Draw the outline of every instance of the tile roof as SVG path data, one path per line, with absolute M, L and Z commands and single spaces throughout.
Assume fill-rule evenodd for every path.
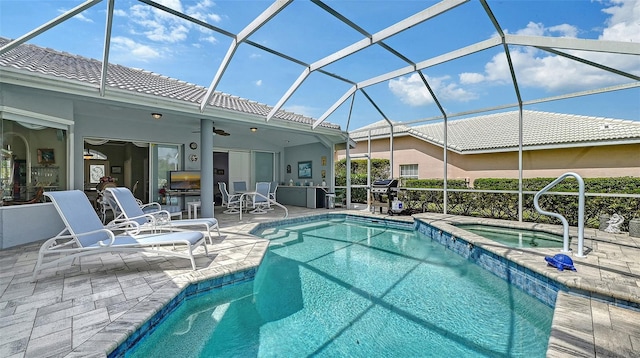
M 0 56 L 0 67 L 7 67 L 80 82 L 92 84 L 98 87 L 100 80 L 102 63 L 97 60 L 28 44 L 23 44 Z M 112 88 L 192 103 L 198 106 L 206 93 L 207 88 L 144 70 L 131 68 L 115 64 L 109 64 L 106 79 L 106 86 Z M 268 105 L 216 91 L 208 104 L 214 107 L 266 117 L 272 108 Z M 305 116 L 280 110 L 274 117 L 284 120 L 312 125 L 315 120 Z M 319 125 L 325 128 L 340 129 L 340 125 L 324 122 Z M 0 37 L 0 46 L 3 46 L 11 40 Z
M 523 147 L 562 147 L 596 145 L 608 143 L 623 142 L 640 143 L 640 122 L 628 120 L 524 110 L 523 115 Z M 449 121 L 447 137 L 449 148 L 460 152 L 518 150 L 518 111 L 505 112 Z M 439 122 L 410 127 L 400 123 L 394 125 L 394 135 L 410 135 L 440 145 L 444 144 L 443 124 Z M 351 138 L 357 141 L 366 139 L 370 129 L 372 137 L 388 137 L 389 131 L 385 121 L 380 121 L 350 132 Z

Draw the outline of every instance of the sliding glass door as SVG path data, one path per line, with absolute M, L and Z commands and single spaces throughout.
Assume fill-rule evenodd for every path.
M 254 164 L 255 182 L 270 182 L 275 179 L 274 170 L 274 153 L 268 152 L 254 152 Z
M 181 170 L 180 153 L 180 146 L 176 145 L 158 144 L 151 144 L 150 147 L 151 168 L 150 189 L 150 198 L 154 201 L 161 202 L 164 196 L 162 193 L 166 190 L 168 190 L 169 171 L 177 170 Z M 174 198 L 176 202 L 171 204 L 177 205 L 178 196 Z

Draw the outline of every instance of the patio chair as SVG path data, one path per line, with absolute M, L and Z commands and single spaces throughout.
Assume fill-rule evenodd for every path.
M 272 181 L 269 193 L 269 199 L 276 201 L 276 191 L 278 186 L 278 182 L 276 181 Z
M 239 213 L 240 201 L 241 194 L 236 194 L 230 195 L 227 190 L 225 182 L 218 182 L 219 189 L 222 195 L 222 205 L 228 208 L 222 213 L 230 214 Z
M 129 189 L 125 187 L 107 188 L 107 195 L 110 205 L 114 205 L 115 209 L 119 214 L 116 218 L 107 225 L 116 225 L 123 221 L 134 221 L 138 223 L 141 231 L 149 231 L 156 232 L 164 229 L 177 230 L 185 230 L 184 227 L 203 226 L 206 228 L 210 244 L 214 243 L 211 235 L 211 230 L 216 229 L 220 238 L 220 233 L 217 219 L 213 218 L 207 218 L 180 220 L 171 220 L 171 213 L 165 210 L 161 210 L 145 213 L 144 209 L 140 207 L 135 198 Z
M 55 267 L 67 261 L 73 262 L 80 257 L 108 252 L 150 252 L 160 255 L 188 258 L 191 262 L 192 268 L 196 269 L 193 251 L 200 246 L 204 247 L 206 256 L 208 255 L 204 234 L 196 231 L 134 236 L 128 235 L 116 235 L 112 230 L 105 228 L 87 197 L 82 191 L 76 190 L 48 192 L 44 194 L 50 199 L 66 227 L 53 238 L 49 239 L 41 246 L 33 273 L 32 278 L 34 282 L 38 273 L 46 268 Z M 137 223 L 124 221 L 120 227 L 128 231 L 135 230 Z M 174 251 L 176 245 L 186 245 L 186 251 Z M 43 262 L 49 255 L 54 256 L 53 261 Z M 170 250 L 160 249 L 165 246 L 169 246 Z
M 97 195 L 96 202 L 98 206 L 99 215 L 103 224 L 106 222 L 107 215 L 107 211 L 111 209 L 105 198 L 105 193 L 106 189 L 112 187 L 116 187 L 116 184 L 112 182 L 108 182 L 97 186 Z M 114 218 L 115 216 L 115 210 L 114 212 Z
M 235 181 L 237 182 L 233 182 L 233 186 L 234 194 L 241 194 L 248 191 L 247 188 L 246 182 L 242 181 Z
M 249 212 L 255 214 L 265 214 L 270 207 L 269 197 L 271 182 L 257 182 L 256 185 L 256 189 L 252 196 L 251 207 L 253 210 Z

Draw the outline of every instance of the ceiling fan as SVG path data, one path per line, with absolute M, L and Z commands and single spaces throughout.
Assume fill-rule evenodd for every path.
M 226 136 L 230 136 L 231 134 L 222 129 L 218 129 L 214 127 L 213 128 L 213 133 L 217 135 Z M 193 131 L 193 133 L 200 133 L 200 130 L 195 130 L 197 131 Z
M 227 132 L 222 129 L 216 129 L 214 126 L 213 128 L 213 132 L 218 135 L 225 136 L 230 136 L 230 133 Z

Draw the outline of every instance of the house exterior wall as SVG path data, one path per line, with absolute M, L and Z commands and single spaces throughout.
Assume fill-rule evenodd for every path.
M 599 146 L 523 151 L 523 178 L 546 177 L 557 177 L 569 171 L 577 173 L 585 178 L 633 176 L 640 177 L 640 144 L 620 144 L 622 145 Z M 471 185 L 476 178 L 518 178 L 518 152 L 507 152 L 480 154 L 460 154 L 448 151 L 448 179 L 469 179 Z M 410 136 L 394 138 L 394 177 L 399 177 L 400 164 L 418 164 L 419 179 L 444 178 L 443 162 L 443 148 Z M 383 159 L 390 159 L 388 139 L 376 139 L 371 142 L 372 158 Z M 351 155 L 367 153 L 367 141 L 357 142 L 356 148 L 350 150 Z M 336 156 L 338 160 L 345 158 L 345 150 L 339 150 Z
M 291 173 L 285 173 L 282 181 L 287 184 L 291 179 L 295 183 L 313 182 L 316 185 L 320 185 L 322 181 L 327 179 L 331 174 L 331 169 L 333 165 L 330 160 L 330 156 L 331 150 L 320 143 L 309 144 L 309 145 L 286 147 L 284 151 L 284 167 L 291 166 Z M 300 179 L 298 176 L 298 162 L 312 161 L 312 178 L 306 179 Z M 321 176 L 324 170 L 325 177 Z M 321 162 L 324 156 L 325 162 Z

